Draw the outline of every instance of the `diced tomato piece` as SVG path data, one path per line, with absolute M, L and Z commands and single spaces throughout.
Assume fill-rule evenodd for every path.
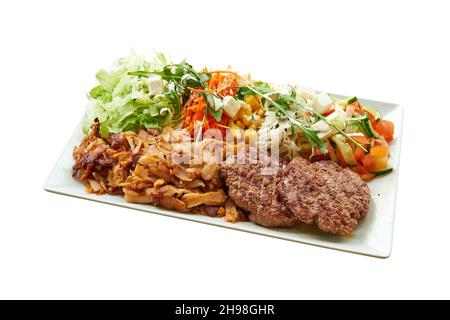
M 361 165 L 355 165 L 357 166 L 353 166 L 352 165 L 351 170 L 360 175 L 365 174 L 370 172 Z
M 375 160 L 377 159 L 369 154 L 365 154 L 362 158 L 361 161 L 364 168 L 370 171 L 375 169 Z
M 388 142 L 392 141 L 394 133 L 394 123 L 390 121 L 382 119 L 379 120 L 379 125 L 382 129 L 383 132 L 381 134 L 383 135 L 387 142 Z
M 355 107 L 352 105 L 347 105 L 346 109 L 344 110 L 346 110 L 346 114 L 348 117 L 352 117 L 356 112 L 355 111 Z
M 360 110 L 361 109 L 358 101 L 356 101 L 352 103 L 347 105 L 347 109 L 348 107 L 352 107 L 356 110 Z
M 334 109 L 336 108 L 332 107 L 330 108 L 323 113 L 321 114 L 326 117 L 327 116 L 331 114 L 336 110 Z
M 361 149 L 358 147 L 356 147 L 354 153 L 355 159 L 357 162 L 362 164 L 362 159 L 365 154 L 365 152 Z
M 318 148 L 314 148 L 314 154 L 311 158 L 311 151 L 307 152 L 309 153 L 308 156 L 311 160 L 312 161 L 330 160 L 332 153 L 334 156 L 334 149 L 329 142 L 328 144 L 327 142 L 326 146 L 328 150 L 328 153 L 326 154 L 322 153 Z
M 352 165 L 351 170 L 359 175 L 363 180 L 368 181 L 374 178 L 376 176 L 367 170 L 367 169 L 360 165 L 356 165 L 358 166 L 353 166 Z
M 367 114 L 368 117 L 371 123 L 372 127 L 374 127 L 374 130 L 377 125 L 377 122 L 373 114 L 366 110 L 363 110 L 365 114 Z
M 372 127 L 379 135 L 384 136 L 384 132 L 383 128 L 378 120 L 378 122 L 374 121 L 376 122 L 371 123 Z
M 393 140 L 394 130 L 394 123 L 390 121 L 382 119 L 377 120 L 376 122 L 374 115 L 370 113 L 370 112 L 366 110 L 362 110 L 363 114 L 367 114 L 370 120 L 372 126 L 374 130 L 384 137 L 387 142 L 389 142 Z

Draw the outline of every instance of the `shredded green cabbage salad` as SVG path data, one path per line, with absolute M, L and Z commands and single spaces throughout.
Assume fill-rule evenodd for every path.
M 168 64 L 167 57 L 157 52 L 153 61 L 146 60 L 143 56 L 133 53 L 129 56 L 118 60 L 110 70 L 99 70 L 96 75 L 98 85 L 91 89 L 88 94 L 89 102 L 83 124 L 83 132 L 87 135 L 92 124 L 97 117 L 100 123 L 100 134 L 105 137 L 108 133 L 115 133 L 125 131 L 135 131 L 141 128 L 148 128 L 161 129 L 168 125 L 173 125 L 181 121 L 181 114 L 180 99 L 173 86 L 156 74 L 146 77 L 137 77 L 129 74 L 130 72 L 143 71 L 156 71 Z

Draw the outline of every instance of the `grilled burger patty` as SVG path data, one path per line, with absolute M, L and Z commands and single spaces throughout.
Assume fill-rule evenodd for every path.
M 321 230 L 341 235 L 349 235 L 357 224 L 368 212 L 371 195 L 368 186 L 358 175 L 347 168 L 343 169 L 333 161 L 320 161 L 312 163 L 299 157 L 292 160 L 290 164 L 284 168 L 282 176 L 277 185 L 277 191 L 283 202 L 292 213 L 301 221 L 310 224 L 315 223 Z
M 233 200 L 236 205 L 249 212 L 249 218 L 254 222 L 265 227 L 291 227 L 299 224 L 300 222 L 286 207 L 278 198 L 276 187 L 281 177 L 281 168 L 274 170 L 270 167 L 271 158 L 264 158 L 256 164 L 239 164 L 235 163 L 222 165 L 221 170 L 221 174 L 228 189 L 228 195 Z M 267 171 L 272 170 L 272 172 Z

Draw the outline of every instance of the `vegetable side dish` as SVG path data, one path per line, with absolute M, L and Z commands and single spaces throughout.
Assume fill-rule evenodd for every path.
M 393 171 L 388 167 L 389 145 L 394 135 L 394 124 L 382 118 L 378 110 L 361 104 L 356 97 L 338 99 L 327 93 L 318 93 L 300 86 L 273 84 L 254 80 L 248 75 L 241 75 L 229 69 L 219 70 L 196 70 L 186 62 L 172 63 L 163 54 L 156 54 L 152 62 L 137 54 L 120 59 L 110 71 L 100 70 L 96 76 L 99 84 L 89 92 L 89 102 L 83 126 L 85 136 L 80 145 L 74 149 L 73 175 L 86 186 L 87 192 L 101 194 L 122 194 L 128 202 L 151 204 L 174 210 L 222 217 L 231 222 L 249 219 L 265 227 L 290 227 L 302 223 L 316 224 L 321 230 L 342 235 L 350 234 L 360 219 L 367 213 L 371 194 L 365 182 Z

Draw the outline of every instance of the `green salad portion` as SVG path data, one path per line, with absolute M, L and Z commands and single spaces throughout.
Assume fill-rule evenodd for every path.
M 156 73 L 146 77 L 137 77 L 129 74 L 130 72 L 143 71 L 158 71 L 169 63 L 163 54 L 156 54 L 153 61 L 148 61 L 143 57 L 133 53 L 128 57 L 120 59 L 109 71 L 103 70 L 97 71 L 96 78 L 99 84 L 90 90 L 88 95 L 89 101 L 84 120 L 83 130 L 86 135 L 93 121 L 98 117 L 100 124 L 100 132 L 102 136 L 112 133 L 127 131 L 135 131 L 141 128 L 150 128 L 161 129 L 168 125 L 173 125 L 181 121 L 180 97 L 175 87 Z

